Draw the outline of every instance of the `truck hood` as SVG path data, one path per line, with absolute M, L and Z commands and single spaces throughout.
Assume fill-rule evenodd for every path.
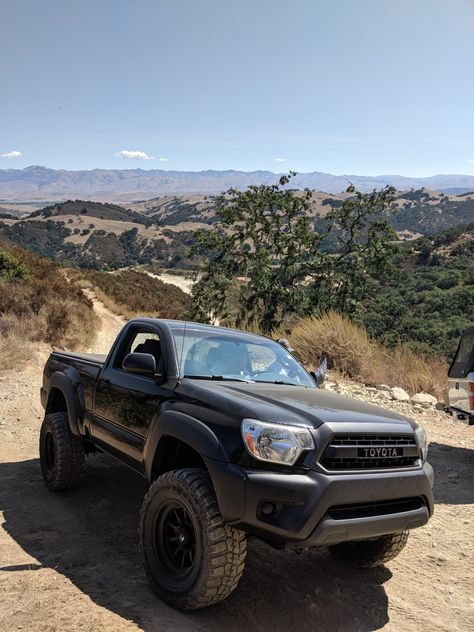
M 188 396 L 206 403 L 210 407 L 241 419 L 245 417 L 268 421 L 301 425 L 317 428 L 325 422 L 332 423 L 344 422 L 359 423 L 373 422 L 404 425 L 408 424 L 413 428 L 416 424 L 404 416 L 390 410 L 331 392 L 324 389 L 262 383 L 219 382 L 215 381 L 195 380 L 188 378 L 182 380 L 181 386 Z

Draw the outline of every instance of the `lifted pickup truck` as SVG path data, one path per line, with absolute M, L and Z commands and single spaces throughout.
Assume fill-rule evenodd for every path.
M 406 543 L 408 530 L 424 525 L 433 513 L 433 470 L 427 462 L 427 438 L 422 428 L 401 415 L 320 389 L 316 381 L 286 348 L 268 338 L 234 330 L 192 323 L 141 318 L 127 322 L 107 356 L 53 351 L 45 366 L 41 400 L 46 413 L 40 432 L 40 459 L 43 476 L 50 491 L 71 488 L 83 480 L 85 455 L 96 450 L 107 452 L 145 476 L 151 482 L 140 515 L 139 540 L 146 573 L 155 592 L 170 605 L 185 610 L 204 607 L 225 599 L 236 587 L 244 569 L 247 537 L 256 536 L 276 548 L 301 549 L 323 545 L 340 558 L 364 566 L 375 566 L 396 557 Z

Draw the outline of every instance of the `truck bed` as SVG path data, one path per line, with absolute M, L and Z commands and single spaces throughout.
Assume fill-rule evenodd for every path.
M 99 365 L 104 365 L 107 357 L 107 354 L 84 353 L 77 353 L 68 351 L 54 350 L 52 355 L 63 358 L 70 358 L 74 360 L 77 360 Z

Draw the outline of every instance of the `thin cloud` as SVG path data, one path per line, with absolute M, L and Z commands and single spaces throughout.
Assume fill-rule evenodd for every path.
M 159 161 L 163 162 L 167 162 L 168 160 L 169 159 L 165 157 L 161 157 L 160 156 Z
M 115 157 L 125 159 L 151 160 L 154 160 L 154 157 L 147 154 L 146 152 L 138 150 L 124 150 L 114 153 Z
M 468 163 L 473 164 L 474 164 L 474 160 L 469 160 Z
M 277 157 L 273 159 L 276 162 L 283 163 L 281 162 L 286 162 L 287 160 L 287 158 L 279 157 Z
M 20 157 L 23 155 L 22 152 L 21 152 L 17 150 L 12 150 L 12 151 L 0 154 L 0 158 L 6 158 L 11 159 Z

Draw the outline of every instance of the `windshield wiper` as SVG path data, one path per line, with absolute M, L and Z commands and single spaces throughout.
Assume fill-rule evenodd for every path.
M 304 384 L 299 384 L 288 382 L 281 380 L 256 380 L 256 383 L 265 383 L 281 385 L 301 386 L 305 388 L 307 388 L 307 386 L 302 385 Z
M 195 375 L 187 374 L 182 377 L 192 379 L 200 379 L 220 381 L 226 381 L 249 382 L 253 381 L 245 378 L 231 377 L 220 375 Z

